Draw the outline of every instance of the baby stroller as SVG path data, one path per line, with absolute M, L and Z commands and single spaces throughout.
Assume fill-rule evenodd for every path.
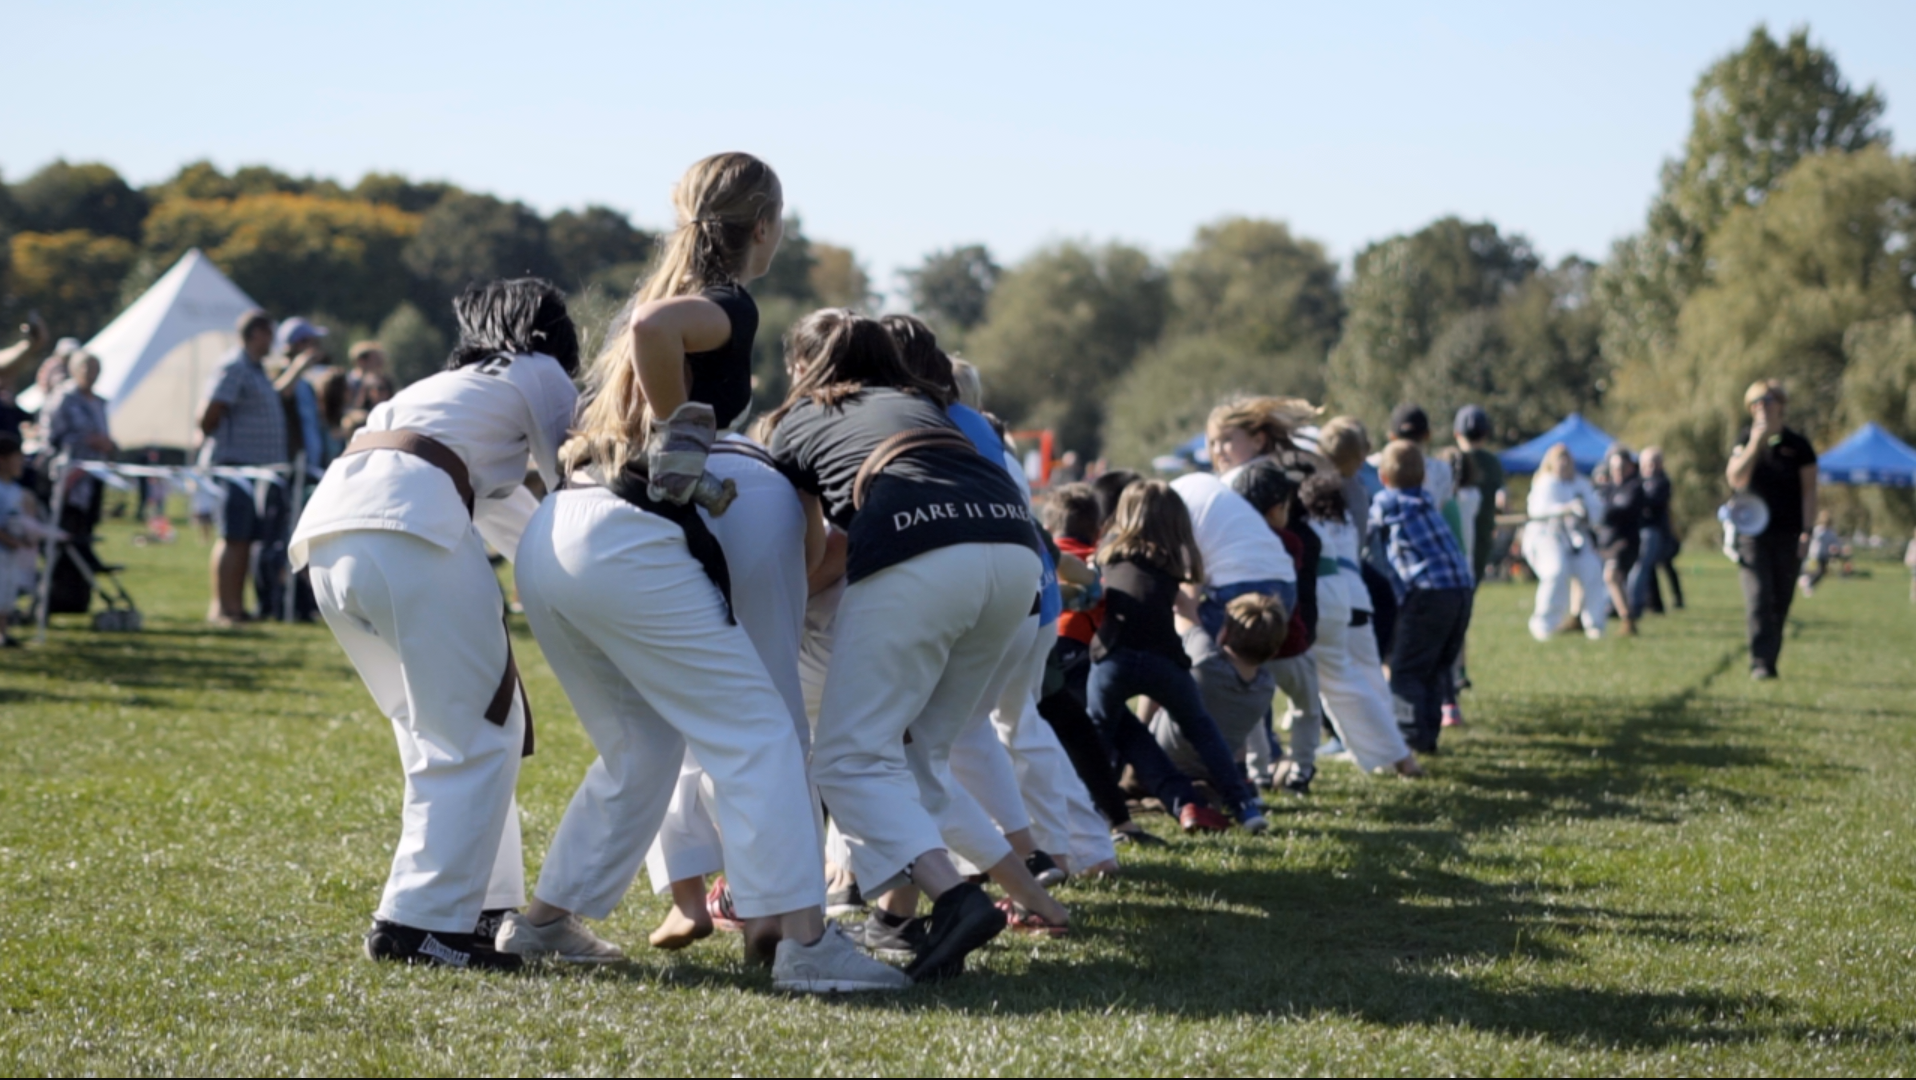
M 46 609 L 48 614 L 83 614 L 90 610 L 93 596 L 97 593 L 105 608 L 92 616 L 94 630 L 106 632 L 134 632 L 143 629 L 143 617 L 117 575 L 123 567 L 107 564 L 97 557 L 89 537 L 71 533 L 67 538 L 55 543 L 50 585 L 46 594 Z

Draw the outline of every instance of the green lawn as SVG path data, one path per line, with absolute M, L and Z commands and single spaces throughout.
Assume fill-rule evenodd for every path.
M 1899 567 L 1827 586 L 1798 609 L 1780 683 L 1752 684 L 1743 675 L 1740 598 L 1728 563 L 1713 555 L 1688 562 L 1691 610 L 1648 623 L 1639 640 L 1531 642 L 1523 632 L 1529 589 L 1487 586 L 1479 602 L 1466 730 L 1451 735 L 1428 783 L 1367 780 L 1328 764 L 1309 803 L 1279 806 L 1270 836 L 1190 840 L 1132 862 L 1120 882 L 1067 887 L 1075 935 L 1062 943 L 1003 938 L 966 979 L 889 998 L 833 1001 L 781 998 L 725 937 L 670 958 L 643 948 L 662 905 L 641 888 L 602 930 L 638 955 L 616 970 L 499 977 L 374 966 L 358 950 L 396 832 L 400 781 L 389 731 L 323 627 L 204 630 L 204 551 L 190 535 L 171 547 L 134 548 L 113 529 L 106 547 L 149 614 L 145 633 L 109 637 L 60 621 L 47 645 L 0 654 L 0 1064 L 8 1074 L 697 1074 L 1906 1073 L 1916 1070 L 1916 620 Z M 537 860 L 591 752 L 535 646 L 522 631 L 520 658 L 541 709 L 540 749 L 521 779 L 529 858 Z

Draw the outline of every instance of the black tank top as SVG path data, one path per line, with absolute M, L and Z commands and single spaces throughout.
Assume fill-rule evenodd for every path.
M 713 406 L 720 430 L 731 428 L 750 408 L 752 396 L 752 353 L 759 317 L 755 302 L 741 284 L 728 283 L 706 287 L 700 295 L 721 307 L 730 319 L 732 334 L 725 344 L 714 350 L 686 354 L 692 377 L 688 399 Z

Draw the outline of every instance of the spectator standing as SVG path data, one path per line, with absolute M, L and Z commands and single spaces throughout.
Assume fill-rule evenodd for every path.
M 302 469 L 309 483 L 322 477 L 327 460 L 326 425 L 313 377 L 329 369 L 323 341 L 328 331 L 301 317 L 291 317 L 279 325 L 275 341 L 282 358 L 273 380 L 285 417 L 288 441 L 286 458 Z M 281 619 L 285 610 L 285 590 L 292 579 L 287 558 L 288 532 L 303 507 L 293 506 L 274 535 L 262 539 L 255 573 L 262 618 Z M 319 615 L 309 584 L 295 583 L 294 620 L 311 621 Z
M 274 323 L 263 310 L 245 312 L 237 322 L 242 345 L 219 367 L 199 425 L 206 438 L 200 453 L 203 466 L 284 466 L 287 462 L 287 429 L 278 389 L 262 365 L 274 342 Z M 208 621 L 229 626 L 244 619 L 244 588 L 254 545 L 284 533 L 287 516 L 286 486 L 276 481 L 223 478 L 219 482 L 224 491 L 219 540 L 210 559 L 212 594 Z
M 19 407 L 15 402 L 13 390 L 18 379 L 34 366 L 39 354 L 47 344 L 48 330 L 35 312 L 20 327 L 21 341 L 0 350 L 0 438 L 20 439 L 22 425 L 32 421 L 32 415 Z
M 1657 587 L 1657 573 L 1661 567 L 1670 579 L 1675 607 L 1682 608 L 1682 595 L 1673 560 L 1676 544 L 1670 513 L 1672 490 L 1670 480 L 1664 470 L 1661 450 L 1657 447 L 1645 447 L 1639 459 L 1641 479 L 1642 505 L 1638 560 L 1627 581 L 1632 611 L 1639 617 L 1647 611 L 1661 613 L 1663 609 Z
M 1453 426 L 1458 446 L 1471 463 L 1474 486 L 1481 496 L 1474 519 L 1465 524 L 1472 534 L 1471 560 L 1474 580 L 1482 582 L 1494 545 L 1497 515 L 1505 509 L 1507 477 L 1500 458 L 1488 445 L 1492 432 L 1491 420 L 1483 407 L 1468 404 L 1457 412 Z
M 1752 679 L 1774 679 L 1796 580 L 1808 548 L 1810 524 L 1816 520 L 1817 504 L 1816 451 L 1806 438 L 1786 425 L 1788 397 L 1781 380 L 1760 380 L 1747 389 L 1743 401 L 1753 420 L 1732 452 L 1725 474 L 1733 490 L 1754 495 L 1766 504 L 1770 519 L 1759 535 L 1737 535 L 1736 549 L 1746 603 Z
M 1912 533 L 1912 538 L 1907 545 L 1904 557 L 1904 564 L 1911 572 L 1910 601 L 1916 604 L 1916 532 Z
M 64 455 L 71 461 L 98 461 L 110 459 L 118 450 L 109 433 L 105 400 L 92 392 L 101 370 L 99 359 L 81 349 L 69 356 L 70 381 L 47 409 L 45 427 L 49 444 L 56 455 Z M 60 528 L 77 535 L 89 536 L 100 517 L 103 488 L 94 478 L 81 471 L 73 480 L 58 511 Z
M 388 361 L 381 344 L 376 341 L 360 341 L 351 347 L 348 358 L 353 366 L 347 375 L 348 395 L 347 411 L 369 412 L 375 406 L 393 397 L 397 390 L 388 373 Z
M 1608 482 L 1599 489 L 1603 499 L 1602 514 L 1598 522 L 1599 549 L 1604 561 L 1604 583 L 1613 611 L 1621 621 L 1623 635 L 1635 636 L 1637 632 L 1635 619 L 1637 612 L 1627 594 L 1627 582 L 1640 558 L 1640 536 L 1644 505 L 1636 463 L 1629 450 L 1618 444 L 1610 450 L 1607 463 Z M 1586 597 L 1586 605 L 1594 602 Z

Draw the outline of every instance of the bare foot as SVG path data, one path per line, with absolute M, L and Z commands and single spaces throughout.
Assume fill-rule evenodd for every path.
M 675 906 L 667 914 L 664 920 L 649 936 L 649 943 L 654 948 L 671 951 L 681 950 L 713 934 L 714 928 L 709 918 L 700 920 L 689 917 Z
M 1428 775 L 1413 754 L 1396 763 L 1395 770 L 1400 777 L 1407 779 L 1420 779 Z

